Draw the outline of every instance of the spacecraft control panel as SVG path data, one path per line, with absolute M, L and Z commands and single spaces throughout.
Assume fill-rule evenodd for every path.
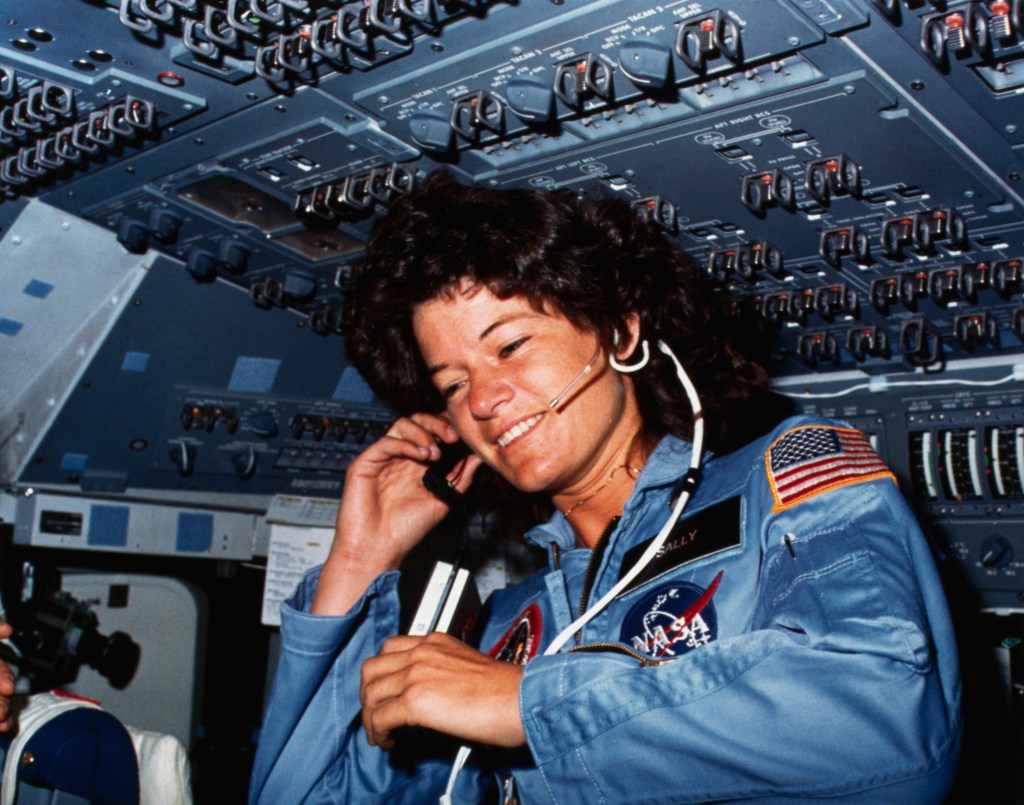
M 679 241 L 740 305 L 753 307 L 777 336 L 771 364 L 777 388 L 802 409 L 846 418 L 867 432 L 983 610 L 1024 609 L 1024 2 L 1017 0 L 69 0 L 4 0 L 0 15 L 0 513 L 21 545 L 245 562 L 266 552 L 265 513 L 275 495 L 336 499 L 350 458 L 386 430 L 393 417 L 346 360 L 340 322 L 349 273 L 387 205 L 442 166 L 464 182 L 499 188 L 541 188 L 620 197 Z

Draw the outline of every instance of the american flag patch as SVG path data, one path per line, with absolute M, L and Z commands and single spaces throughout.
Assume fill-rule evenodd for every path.
M 895 478 L 890 470 L 881 460 L 864 435 L 856 430 L 814 426 L 805 426 L 787 432 L 771 444 L 765 455 L 767 473 L 775 501 L 773 511 L 780 511 L 828 490 L 881 477 Z

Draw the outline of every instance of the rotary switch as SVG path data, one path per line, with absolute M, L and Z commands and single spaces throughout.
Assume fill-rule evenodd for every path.
M 183 441 L 172 442 L 172 447 L 169 453 L 169 457 L 173 464 L 177 467 L 179 475 L 183 477 L 187 477 L 191 476 L 194 470 L 194 465 L 196 450 L 193 445 Z
M 554 114 L 554 92 L 551 85 L 532 78 L 521 77 L 511 79 L 508 83 L 506 89 L 506 99 L 509 109 L 527 124 L 545 124 L 552 121 Z
M 257 467 L 257 454 L 254 448 L 250 446 L 244 450 L 239 451 L 234 453 L 231 458 L 231 462 L 237 476 L 243 480 L 247 480 L 254 475 Z
M 449 119 L 435 112 L 423 111 L 410 116 L 409 124 L 411 137 L 418 145 L 429 151 L 440 152 L 448 151 L 451 147 L 453 130 Z
M 1006 538 L 1000 535 L 994 535 L 985 539 L 981 546 L 979 560 L 982 566 L 989 568 L 1001 568 L 1006 566 L 1014 559 L 1014 551 L 1012 546 Z
M 271 411 L 261 409 L 250 413 L 246 418 L 246 424 L 250 432 L 261 438 L 268 439 L 276 437 L 279 431 L 276 418 Z
M 620 69 L 639 89 L 664 89 L 672 81 L 672 54 L 670 49 L 662 43 L 649 40 L 631 40 L 624 43 L 619 50 L 618 61 Z

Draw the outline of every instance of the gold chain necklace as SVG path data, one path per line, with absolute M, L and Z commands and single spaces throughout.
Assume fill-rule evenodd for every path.
M 577 509 L 595 497 L 612 483 L 616 472 L 621 469 L 626 469 L 631 478 L 635 479 L 639 473 L 639 469 L 627 464 L 623 464 L 615 467 L 611 472 L 607 480 L 593 492 L 576 502 L 568 509 L 563 512 L 563 516 L 567 519 Z

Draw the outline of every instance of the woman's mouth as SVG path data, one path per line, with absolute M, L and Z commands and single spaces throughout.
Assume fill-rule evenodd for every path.
M 501 448 L 505 448 L 514 441 L 528 432 L 543 418 L 543 414 L 538 414 L 521 421 L 516 424 L 500 435 L 496 440 L 497 445 Z

